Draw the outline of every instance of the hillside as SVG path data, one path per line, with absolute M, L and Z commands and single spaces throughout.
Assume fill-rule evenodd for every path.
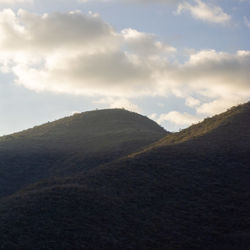
M 237 140 L 241 137 L 243 138 L 247 130 L 248 131 L 250 102 L 231 108 L 224 113 L 207 118 L 200 122 L 178 132 L 169 134 L 164 137 L 158 141 L 146 147 L 141 151 L 131 154 L 131 157 L 138 154 L 158 148 L 164 146 L 176 144 L 186 142 L 191 142 L 199 140 L 204 144 L 207 139 L 210 143 L 214 143 L 214 147 L 219 145 L 222 143 L 225 147 L 226 142 L 228 145 L 233 144 L 233 142 L 237 141 L 237 144 L 241 143 L 247 147 L 249 146 L 248 141 L 244 140 Z
M 19 150 L 24 152 L 28 151 L 45 150 L 57 151 L 59 150 L 63 152 L 69 150 L 80 151 L 81 153 L 83 149 L 88 152 L 107 151 L 115 146 L 119 143 L 123 143 L 125 144 L 135 140 L 135 138 L 144 144 L 144 140 L 145 134 L 148 138 L 148 141 L 152 141 L 157 140 L 154 138 L 160 138 L 164 135 L 166 135 L 166 131 L 153 121 L 141 115 L 121 109 L 109 109 L 105 110 L 98 110 L 81 113 L 52 122 L 17 133 L 11 135 L 0 137 L 0 150 Z
M 111 109 L 109 110 L 99 110 L 78 114 L 39 126 L 33 128 L 22 132 L 0 138 L 0 197 L 12 193 L 22 187 L 45 178 L 57 176 L 67 176 L 91 169 L 101 164 L 109 162 L 133 152 L 163 137 L 167 132 L 154 122 L 147 118 L 138 114 L 121 109 Z
M 2 249 L 113 249 L 242 249 L 249 249 L 250 241 L 250 160 L 249 156 L 250 146 L 250 102 L 232 109 L 220 115 L 216 116 L 177 134 L 169 135 L 146 150 L 123 159 L 114 161 L 94 169 L 84 174 L 73 177 L 48 179 L 30 186 L 3 200 L 0 206 L 0 240 Z M 182 140 L 184 134 L 186 139 Z

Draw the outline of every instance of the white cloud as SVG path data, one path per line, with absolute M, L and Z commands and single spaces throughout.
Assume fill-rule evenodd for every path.
M 225 96 L 227 97 L 217 99 L 213 101 L 209 102 L 203 104 L 197 108 L 197 112 L 198 114 L 211 115 L 218 114 L 223 112 L 227 109 L 232 107 L 232 106 L 241 104 L 243 102 L 242 98 L 236 95 L 233 95 L 229 96 Z M 248 99 L 244 100 L 245 101 Z
M 120 0 L 122 1 L 129 2 L 133 2 L 148 3 L 156 2 L 165 3 L 175 3 L 181 1 L 179 0 Z
M 250 28 L 250 22 L 246 16 L 243 17 L 245 25 L 249 28 Z
M 195 123 L 199 122 L 202 118 L 200 117 L 195 116 L 185 112 L 183 113 L 176 111 L 172 111 L 170 112 L 165 114 L 161 114 L 158 118 L 157 121 L 161 124 L 165 122 L 166 121 L 173 123 L 180 126 L 188 126 Z
M 77 2 L 81 3 L 94 2 L 110 2 L 113 0 L 77 0 Z
M 125 29 L 121 31 L 122 34 L 126 45 L 129 50 L 141 55 L 152 55 L 159 54 L 159 55 L 167 53 L 172 53 L 176 52 L 176 48 L 173 47 L 156 40 L 155 35 L 151 34 L 140 32 L 134 29 L 128 28 L 130 29 Z
M 197 4 L 193 5 L 189 3 L 190 2 L 184 1 L 185 2 L 179 4 L 177 10 L 177 14 L 180 14 L 185 11 L 190 12 L 191 15 L 196 19 L 198 19 L 209 22 L 223 24 L 228 22 L 231 20 L 231 16 L 227 14 L 218 6 L 210 4 L 208 4 L 200 0 L 195 0 L 193 1 Z
M 192 97 L 193 96 L 190 96 L 186 98 L 186 100 L 185 104 L 190 107 L 194 107 L 200 105 L 201 101 L 200 103 L 200 100 L 197 99 Z
M 250 84 L 249 80 L 250 74 L 249 70 L 250 66 L 250 51 L 239 51 L 235 54 L 231 54 L 223 52 L 217 52 L 214 50 L 207 50 L 198 52 L 190 56 L 189 60 L 183 66 L 179 67 L 179 71 L 176 71 L 174 76 L 175 80 L 185 83 L 188 88 L 184 91 L 185 95 L 194 93 L 213 100 L 194 106 L 198 113 L 212 115 L 223 111 L 231 106 L 250 100 Z
M 18 10 L 17 16 L 11 9 L 6 9 L 0 12 L 1 28 L 2 35 L 0 39 L 0 44 L 5 50 L 17 52 L 22 52 L 26 53 L 32 51 L 37 51 L 38 48 L 43 53 L 52 50 L 58 50 L 66 46 L 71 50 L 69 51 L 82 49 L 91 51 L 98 49 L 102 51 L 116 46 L 117 39 L 116 35 L 111 26 L 106 23 L 96 14 L 88 15 L 83 15 L 78 11 L 66 13 L 59 13 L 45 14 L 41 16 L 30 13 L 24 10 Z
M 152 85 L 156 84 L 155 75 L 156 71 L 152 69 L 158 64 L 157 58 L 162 56 L 162 51 L 175 50 L 159 41 L 154 41 L 152 35 L 133 31 L 141 36 L 139 40 L 128 38 L 128 30 L 125 30 L 120 33 L 115 32 L 111 26 L 106 23 L 96 14 L 85 15 L 78 12 L 45 14 L 41 16 L 37 15 L 21 10 L 16 14 L 10 9 L 0 12 L 0 31 L 2 35 L 0 38 L 0 60 L 5 67 L 9 64 L 10 68 L 17 77 L 17 83 L 23 85 L 28 88 L 38 91 L 45 90 L 75 94 L 128 96 L 141 94 L 152 93 Z M 140 52 L 135 50 L 138 43 L 141 43 L 140 49 L 144 51 L 145 55 L 155 55 L 151 58 L 142 57 Z M 123 48 L 127 48 L 130 51 L 124 51 Z
M 250 98 L 250 51 L 239 51 L 235 53 L 218 52 L 214 50 L 204 50 L 191 53 L 187 61 L 179 64 L 176 57 L 175 63 L 169 61 L 169 52 L 173 57 L 175 48 L 158 40 L 154 35 L 141 32 L 130 28 L 117 32 L 99 16 L 95 14 L 85 15 L 79 12 L 57 13 L 38 15 L 21 10 L 17 14 L 10 10 L 2 10 L 0 14 L 0 67 L 3 72 L 12 72 L 16 78 L 16 83 L 36 91 L 49 91 L 81 95 L 104 96 L 111 98 L 105 100 L 107 105 L 111 106 L 115 105 L 135 110 L 139 108 L 128 102 L 129 98 L 145 95 L 150 96 L 166 96 L 172 94 L 185 98 L 187 106 L 195 108 L 199 114 L 205 113 L 218 112 L 214 107 L 216 102 L 221 104 L 216 107 L 228 108 L 229 103 L 232 105 Z M 206 103 L 191 96 L 200 96 L 210 101 Z
M 158 117 L 159 116 L 155 113 L 153 113 L 148 116 L 150 119 L 151 119 L 156 121 Z
M 164 3 L 171 4 L 176 3 L 182 0 L 115 0 L 117 1 L 113 0 L 76 0 L 81 3 L 94 2 L 116 2 L 133 3 L 146 3 L 144 4 L 151 3 Z
M 127 110 L 135 112 L 140 113 L 142 112 L 138 105 L 137 105 L 133 103 L 129 100 L 125 98 L 120 98 L 108 97 L 104 97 L 106 98 L 102 98 L 99 100 L 94 102 L 94 103 L 103 105 L 104 107 L 111 108 L 123 108 Z
M 0 4 L 9 5 L 20 4 L 24 4 L 28 3 L 29 4 L 33 3 L 33 0 L 0 0 Z
M 231 93 L 242 95 L 246 94 L 249 95 L 249 90 L 250 85 L 249 80 L 250 75 L 249 71 L 250 63 L 250 51 L 239 51 L 234 54 L 223 52 L 217 52 L 214 50 L 205 50 L 192 54 L 189 59 L 183 66 L 179 67 L 179 71 L 176 71 L 174 78 L 179 79 L 179 81 L 185 81 L 192 89 L 196 89 L 197 91 L 206 95 L 206 96 L 214 98 L 214 97 L 227 95 Z

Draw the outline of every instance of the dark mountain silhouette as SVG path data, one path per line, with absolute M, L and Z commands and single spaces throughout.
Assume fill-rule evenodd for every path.
M 7 136 L 0 137 L 0 197 L 10 194 L 22 187 L 45 178 L 56 176 L 67 176 L 93 168 L 101 164 L 109 162 L 133 152 L 165 136 L 167 132 L 157 124 L 149 119 L 138 114 L 121 109 L 111 109 L 109 110 L 99 110 L 78 114 L 26 130 L 22 132 Z
M 179 133 L 169 134 L 159 141 L 138 152 L 102 165 L 82 174 L 61 178 L 51 178 L 34 184 L 12 195 L 1 200 L 0 209 L 0 249 L 158 249 L 249 249 L 250 243 L 250 156 L 250 102 L 246 104 L 233 108 L 222 114 L 208 119 Z

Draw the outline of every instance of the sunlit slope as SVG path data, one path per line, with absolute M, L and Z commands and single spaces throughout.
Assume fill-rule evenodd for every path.
M 41 179 L 56 176 L 66 176 L 90 169 L 104 163 L 106 163 L 135 151 L 163 137 L 167 132 L 153 121 L 141 115 L 121 109 L 112 109 L 108 110 L 99 110 L 78 114 L 39 126 L 33 128 L 22 132 L 0 138 L 0 197 L 6 194 L 9 194 L 25 185 L 32 183 Z
M 225 118 L 220 124 L 202 135 L 183 142 L 157 146 L 139 154 L 96 168 L 81 176 L 63 178 L 49 179 L 31 186 L 2 202 L 0 206 L 0 242 L 4 243 L 3 247 L 17 249 L 21 246 L 26 249 L 69 249 L 150 249 L 248 249 L 250 236 L 250 195 L 250 148 L 249 103 L 230 110 L 234 112 L 229 118 L 225 114 L 220 115 Z
M 228 143 L 233 145 L 233 142 L 237 142 L 235 146 L 237 147 L 237 144 L 243 144 L 245 145 L 249 143 L 245 137 L 245 135 L 249 129 L 250 119 L 250 101 L 248 103 L 231 108 L 225 112 L 206 119 L 183 130 L 179 132 L 169 134 L 163 138 L 149 146 L 142 151 L 148 151 L 155 148 L 175 144 L 185 142 L 202 141 L 204 146 L 206 143 L 206 136 L 209 143 L 214 143 L 214 146 L 219 145 L 220 143 L 224 144 Z M 131 155 L 138 154 L 138 152 Z

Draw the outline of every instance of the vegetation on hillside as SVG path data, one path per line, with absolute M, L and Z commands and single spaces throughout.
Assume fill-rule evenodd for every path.
M 154 122 L 147 118 L 138 114 L 121 109 L 112 109 L 110 110 L 99 110 L 78 114 L 49 123 L 18 133 L 0 138 L 0 197 L 10 194 L 27 185 L 33 183 L 42 179 L 57 176 L 66 176 L 85 171 L 126 155 L 162 138 L 167 132 Z
M 233 107 L 229 109 L 225 112 L 221 114 L 213 116 L 214 117 L 207 118 L 200 122 L 178 132 L 174 133 L 170 133 L 163 138 L 156 142 L 144 148 L 142 151 L 143 152 L 159 147 L 178 143 L 182 143 L 187 141 L 198 140 L 202 139 L 204 142 L 206 139 L 202 137 L 210 136 L 211 141 L 213 135 L 217 134 L 227 140 L 237 140 L 237 136 L 241 133 L 245 133 L 248 128 L 248 125 L 250 113 L 250 101 L 248 103 Z M 220 139 L 214 136 L 214 142 L 216 146 Z M 130 155 L 133 156 L 140 153 L 140 151 Z M 225 135 L 226 132 L 228 136 Z M 239 139 L 239 143 L 241 142 Z
M 197 134 L 182 142 L 174 143 L 167 142 L 168 136 L 149 150 L 97 167 L 84 174 L 59 178 L 55 177 L 32 185 L 11 196 L 2 199 L 0 206 L 0 249 L 136 249 L 248 249 L 250 242 L 250 181 L 250 160 L 249 156 L 250 146 L 250 104 L 247 103 L 201 123 L 189 129 Z

